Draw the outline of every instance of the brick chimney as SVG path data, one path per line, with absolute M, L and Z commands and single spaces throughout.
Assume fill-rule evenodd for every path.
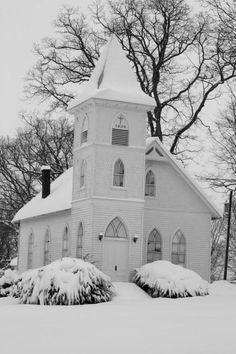
M 41 167 L 42 175 L 42 197 L 43 199 L 47 197 L 50 193 L 50 166 L 43 166 Z

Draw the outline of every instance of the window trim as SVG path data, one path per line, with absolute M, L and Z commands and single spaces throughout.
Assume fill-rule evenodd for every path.
M 28 270 L 33 268 L 33 262 L 34 246 L 34 238 L 33 231 L 30 231 L 30 233 L 28 237 L 28 247 L 27 264 L 27 268 Z
M 62 242 L 62 257 L 69 257 L 70 255 L 70 230 L 68 224 L 66 224 L 63 231 Z M 66 240 L 67 242 L 67 248 L 64 248 L 65 242 Z M 67 235 L 67 239 L 65 239 L 65 235 Z
M 88 139 L 89 125 L 88 115 L 89 114 L 85 113 L 81 127 L 80 136 L 80 144 L 81 146 L 88 143 Z M 85 132 L 87 131 L 86 137 L 86 141 L 83 141 L 83 133 Z M 84 130 L 85 122 L 87 126 L 87 130 Z
M 130 133 L 128 121 L 125 114 L 123 112 L 119 112 L 115 117 L 115 118 L 112 123 L 111 128 L 111 145 L 114 146 L 121 147 L 130 146 Z M 127 144 L 113 144 L 113 129 L 123 130 L 128 132 L 127 140 Z M 120 115 L 122 115 L 124 120 L 125 120 L 127 127 L 127 129 L 120 129 L 115 127 L 116 122 L 119 118 Z
M 47 265 L 51 263 L 51 236 L 49 227 L 47 227 L 45 232 L 44 239 L 44 265 Z M 47 251 L 46 242 L 48 242 L 48 250 Z M 49 262 L 46 262 L 46 258 L 47 260 Z M 47 240 L 48 237 L 48 241 Z
M 170 257 L 171 263 L 185 267 L 187 266 L 187 242 L 186 237 L 184 233 L 181 229 L 182 228 L 178 228 L 175 232 L 171 239 L 171 243 L 170 252 L 171 252 Z M 181 237 L 185 238 L 184 239 L 184 253 L 177 253 L 175 252 L 173 253 L 173 243 L 175 236 L 179 233 L 181 233 Z M 177 264 L 172 262 L 172 256 L 173 254 L 176 255 L 184 255 L 184 263 L 177 263 Z
M 145 180 L 144 193 L 144 197 L 147 198 L 152 198 L 150 199 L 156 198 L 157 193 L 156 192 L 156 176 L 152 169 L 150 168 L 146 171 L 145 176 Z M 153 174 L 154 178 L 154 184 L 152 185 L 153 184 L 148 184 L 148 186 L 154 186 L 154 195 L 146 195 L 146 188 L 147 182 L 146 184 L 147 175 L 151 172 Z
M 160 259 L 158 260 L 162 260 L 163 258 L 163 240 L 161 234 L 158 229 L 157 227 L 154 227 L 150 230 L 149 231 L 147 235 L 146 248 L 146 263 L 150 263 L 154 261 L 155 260 L 153 260 L 149 262 L 148 259 L 148 245 L 149 239 L 151 235 L 154 231 L 155 230 L 160 238 Z
M 86 178 L 86 172 L 87 164 L 85 159 L 84 158 L 81 162 L 80 167 L 80 171 L 79 182 L 80 190 L 86 189 L 85 188 Z M 82 176 L 82 167 L 83 169 L 83 184 L 81 184 Z
M 112 188 L 122 190 L 124 190 L 126 185 L 126 177 L 125 179 L 126 174 L 126 170 L 125 165 L 123 161 L 120 157 L 118 157 L 114 160 L 113 164 L 112 173 Z M 123 171 L 124 169 L 123 179 L 123 186 L 114 185 L 115 169 L 116 163 L 120 161 L 123 165 Z
M 128 234 L 128 230 L 126 226 L 126 225 L 121 217 L 117 216 L 113 217 L 107 225 L 105 229 L 104 236 L 105 239 L 114 240 L 119 240 L 128 241 L 129 237 Z M 112 236 L 106 236 L 106 235 L 108 228 L 112 223 L 115 219 L 118 219 L 120 223 L 123 227 L 125 231 L 126 237 Z
M 83 257 L 83 241 L 85 232 L 83 231 L 85 230 L 84 225 L 82 221 L 80 221 L 78 225 L 77 233 L 76 238 L 76 258 L 82 259 Z M 81 245 L 81 247 L 79 247 L 79 235 L 80 227 L 82 227 Z M 79 257 L 78 253 L 78 249 L 82 250 L 81 251 L 81 257 Z

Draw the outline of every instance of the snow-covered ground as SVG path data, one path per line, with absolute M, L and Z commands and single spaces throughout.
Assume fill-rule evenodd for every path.
M 174 354 L 236 354 L 235 332 L 236 328 L 236 286 L 223 282 L 219 282 L 210 286 L 210 296 L 176 299 L 158 298 L 154 300 L 134 284 L 126 283 L 114 283 L 117 295 L 111 302 L 93 305 L 63 306 L 20 305 L 14 298 L 0 298 L 0 354 L 72 354 L 76 353 L 87 354 Z

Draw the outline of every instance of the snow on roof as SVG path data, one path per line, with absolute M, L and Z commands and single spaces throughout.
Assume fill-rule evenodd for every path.
M 155 102 L 153 98 L 147 95 L 142 91 L 130 64 L 121 46 L 116 37 L 113 34 L 105 46 L 92 74 L 88 82 L 79 96 L 75 99 L 71 101 L 68 107 L 69 110 L 75 107 L 79 104 L 91 98 L 104 99 L 127 102 L 146 105 L 149 106 L 155 106 Z
M 52 182 L 51 187 L 51 191 L 50 195 L 43 199 L 41 192 L 38 194 L 30 201 L 17 212 L 13 220 L 15 222 L 24 219 L 55 212 L 63 210 L 71 209 L 72 193 L 72 184 L 73 168 L 70 168 L 56 179 L 56 180 Z
M 17 257 L 16 257 L 12 259 L 10 263 L 10 267 L 11 266 L 14 267 L 12 266 L 17 266 Z
M 221 212 L 215 204 L 210 199 L 200 186 L 198 184 L 180 163 L 176 159 L 164 146 L 158 137 L 150 137 L 146 139 L 146 149 L 148 150 L 149 147 L 154 143 L 156 143 L 160 149 L 164 154 L 164 155 L 168 157 L 168 159 L 172 165 L 184 178 L 189 185 L 199 196 L 205 204 L 210 210 L 213 218 L 219 218 L 223 217 Z

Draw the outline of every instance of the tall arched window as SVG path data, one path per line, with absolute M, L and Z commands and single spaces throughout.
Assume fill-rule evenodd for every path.
M 84 120 L 83 121 L 83 122 L 81 130 L 81 144 L 86 143 L 88 138 L 88 118 L 86 113 Z
M 76 254 L 77 258 L 82 258 L 82 250 L 83 236 L 84 232 L 82 222 L 80 222 L 78 230 L 77 241 L 77 245 Z
M 85 176 L 86 164 L 85 160 L 83 160 L 80 167 L 80 188 L 84 187 L 85 185 Z
M 121 220 L 117 217 L 113 219 L 108 226 L 105 232 L 105 237 L 118 238 L 127 238 L 127 232 L 125 227 Z
M 185 238 L 181 230 L 178 230 L 175 234 L 172 241 L 172 252 L 171 259 L 172 263 L 184 266 L 186 265 L 186 243 Z
M 149 236 L 147 246 L 147 263 L 155 261 L 163 259 L 162 258 L 162 242 L 161 237 L 160 235 L 156 229 L 153 229 Z
M 66 226 L 63 234 L 63 238 L 62 251 L 62 257 L 68 257 L 69 255 L 69 231 L 68 226 Z
M 119 159 L 115 162 L 114 168 L 113 181 L 113 186 L 117 186 L 122 187 L 124 186 L 124 166 L 123 162 Z
M 155 195 L 155 177 L 154 173 L 150 170 L 149 170 L 146 175 L 145 186 L 145 196 L 149 196 L 154 197 Z
M 27 265 L 28 269 L 32 269 L 33 263 L 33 248 L 34 242 L 33 237 L 33 233 L 31 232 L 29 236 L 28 243 L 28 256 Z
M 129 142 L 129 135 L 128 124 L 123 114 L 119 114 L 119 115 L 115 121 L 112 128 L 112 145 L 120 145 L 127 146 Z
M 44 265 L 46 265 L 50 263 L 51 262 L 50 247 L 50 234 L 48 229 L 47 228 L 45 236 L 44 251 Z

